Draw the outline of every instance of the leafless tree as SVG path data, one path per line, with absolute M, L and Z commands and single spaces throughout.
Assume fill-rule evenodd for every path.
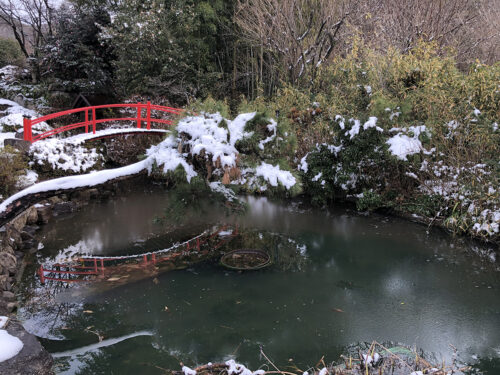
M 495 22 L 497 26 L 497 35 L 500 22 L 498 10 L 500 4 L 498 0 L 368 0 L 364 3 L 367 12 L 371 12 L 372 18 L 360 27 L 366 28 L 368 24 L 372 24 L 374 33 L 370 34 L 362 34 L 376 46 L 383 49 L 391 46 L 396 47 L 403 52 L 407 52 L 416 46 L 419 40 L 435 42 L 443 52 L 450 47 L 456 50 L 459 62 L 467 63 L 474 58 L 478 58 L 479 49 L 495 36 L 494 26 Z M 495 7 L 497 11 L 495 16 Z
M 474 29 L 476 44 L 477 47 L 471 49 L 469 53 L 472 57 L 474 54 L 476 58 L 481 58 L 487 63 L 494 63 L 500 61 L 500 1 L 496 0 L 482 0 L 479 9 L 479 17 L 477 25 Z
M 54 7 L 51 0 L 0 0 L 0 19 L 10 27 L 15 38 L 19 45 L 21 50 L 32 66 L 34 80 L 38 79 L 37 64 L 37 60 L 39 48 L 53 32 L 53 23 Z
M 313 77 L 318 67 L 329 59 L 349 18 L 356 8 L 358 0 L 238 0 L 235 20 L 241 29 L 243 37 L 248 43 L 259 49 L 260 57 L 260 76 L 261 78 L 265 54 L 272 56 L 273 62 L 287 73 L 289 81 L 296 82 L 303 77 Z

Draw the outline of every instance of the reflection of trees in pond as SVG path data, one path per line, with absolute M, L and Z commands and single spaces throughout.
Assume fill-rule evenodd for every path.
M 272 265 L 282 271 L 297 271 L 302 270 L 308 261 L 306 253 L 307 248 L 305 244 L 300 244 L 295 240 L 280 233 L 251 230 L 241 230 L 240 235 L 233 240 L 229 245 L 231 250 L 238 249 L 255 249 L 267 252 L 271 256 Z
M 237 201 L 229 202 L 224 194 L 211 190 L 205 182 L 198 179 L 193 179 L 191 184 L 180 184 L 176 186 L 168 192 L 168 202 L 163 215 L 154 219 L 155 223 L 169 223 L 184 224 L 193 220 L 197 221 L 207 216 L 213 216 L 215 211 L 228 215 L 245 211 L 245 206 L 243 202 Z

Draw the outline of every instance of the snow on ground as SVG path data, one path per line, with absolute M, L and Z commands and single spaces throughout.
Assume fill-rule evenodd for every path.
M 84 133 L 65 138 L 49 138 L 38 141 L 31 146 L 30 153 L 34 161 L 40 165 L 47 163 L 54 169 L 59 169 L 65 171 L 72 171 L 78 173 L 87 171 L 96 165 L 103 157 L 93 148 L 89 149 L 81 145 L 86 141 L 93 139 L 128 132 L 151 132 L 147 129 L 129 128 L 111 128 L 98 131 L 95 134 L 91 133 Z M 169 133 L 169 130 L 154 130 L 159 132 Z
M 3 132 L 3 128 L 6 126 L 12 127 L 19 131 L 23 131 L 23 121 L 24 117 L 28 117 L 34 119 L 42 116 L 40 114 L 33 110 L 24 107 L 20 105 L 15 102 L 5 99 L 0 98 L 0 106 L 9 106 L 0 112 L 1 117 L 0 120 L 0 132 Z M 33 134 L 38 134 L 50 130 L 51 128 L 46 122 L 42 122 L 37 124 L 32 127 Z
M 38 175 L 35 171 L 29 170 L 25 170 L 25 175 L 20 176 L 15 186 L 21 189 L 34 185 L 37 181 L 38 179 Z
M 102 159 L 102 155 L 98 154 L 95 148 L 88 149 L 80 145 L 74 145 L 65 141 L 64 139 L 53 138 L 49 138 L 44 140 L 33 143 L 29 152 L 34 162 L 43 165 L 47 162 L 54 170 L 59 169 L 65 171 L 72 171 L 77 173 L 86 171 L 90 169 Z
M 22 350 L 23 346 L 22 341 L 18 338 L 11 335 L 4 329 L 0 329 L 0 362 L 5 361 L 15 356 Z M 2 327 L 3 327 L 6 321 L 6 317 L 0 317 L 0 321 L 3 322 Z
M 15 133 L 11 132 L 7 132 L 5 133 L 0 133 L 0 148 L 1 150 L 4 146 L 4 143 L 5 139 L 10 139 L 15 138 Z
M 149 159 L 144 160 L 124 167 L 113 169 L 94 172 L 85 175 L 69 176 L 50 180 L 39 183 L 25 189 L 11 196 L 0 204 L 0 212 L 4 212 L 9 205 L 22 197 L 35 193 L 83 187 L 95 186 L 120 177 L 137 174 L 144 170 L 148 167 Z
M 92 139 L 118 134 L 122 134 L 128 132 L 140 133 L 141 132 L 151 132 L 151 130 L 146 129 L 142 128 L 130 127 L 122 127 L 118 128 L 110 128 L 102 130 L 96 131 L 95 135 L 93 132 L 78 134 L 70 137 L 64 138 L 65 143 L 66 142 L 74 145 L 78 145 Z M 155 132 L 169 133 L 169 130 L 159 129 L 154 129 L 154 133 Z

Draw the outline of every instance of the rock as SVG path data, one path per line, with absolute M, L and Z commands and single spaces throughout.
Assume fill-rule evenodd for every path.
M 20 106 L 25 107 L 26 107 L 26 100 L 25 96 L 20 93 L 16 95 L 13 101 L 20 105 Z
M 7 244 L 7 245 L 1 247 L 0 251 L 2 252 L 0 253 L 6 253 L 11 254 L 13 255 L 15 251 L 14 250 L 11 246 Z
M 7 305 L 7 309 L 9 313 L 11 313 L 18 309 L 18 303 L 16 302 L 8 302 Z
M 47 199 L 47 200 L 51 205 L 55 205 L 55 204 L 63 202 L 63 200 L 57 196 L 54 196 Z
M 16 257 L 12 254 L 6 252 L 2 252 L 1 254 L 0 252 L 0 264 L 2 264 L 3 269 L 8 271 L 10 273 L 14 275 L 17 269 L 17 261 Z
M 36 207 L 32 206 L 27 210 L 26 223 L 28 225 L 32 225 L 37 223 L 38 219 L 38 213 Z
M 72 212 L 75 210 L 76 206 L 74 202 L 69 201 L 67 202 L 62 202 L 54 204 L 53 209 L 52 211 L 54 216 L 58 216 L 63 214 L 67 214 Z
M 52 375 L 53 360 L 49 353 L 42 347 L 35 336 L 30 334 L 24 329 L 20 323 L 15 320 L 11 320 L 7 328 L 9 334 L 18 338 L 23 342 L 23 347 L 19 354 L 3 362 L 0 362 L 0 374 L 19 375 Z
M 12 301 L 16 300 L 16 298 L 15 294 L 9 291 L 4 291 L 2 294 L 3 298 L 6 300 Z
M 74 192 L 71 196 L 71 201 L 73 201 L 80 205 L 84 205 L 88 204 L 91 198 L 91 194 L 90 190 L 81 190 Z
M 39 243 L 36 239 L 32 238 L 33 239 L 28 239 L 24 241 L 23 242 L 22 246 L 22 250 L 29 250 L 31 254 L 32 253 L 36 252 L 38 248 L 38 243 Z
M 22 245 L 22 240 L 20 232 L 14 227 L 9 224 L 5 225 L 5 231 L 0 233 L 0 237 L 1 241 L 0 250 L 6 252 L 13 253 L 13 250 L 18 248 Z
M 99 190 L 95 188 L 91 188 L 93 189 L 88 189 L 89 195 L 90 193 L 90 198 L 95 198 L 99 197 Z
M 4 146 L 10 146 L 22 152 L 27 153 L 29 150 L 31 146 L 31 142 L 29 141 L 25 141 L 24 139 L 8 138 L 4 140 Z M 16 135 L 18 134 L 17 132 Z
M 11 288 L 10 284 L 8 280 L 9 279 L 8 275 L 3 274 L 1 275 L 0 276 L 0 290 L 5 291 L 9 291 Z
M 23 232 L 29 233 L 32 237 L 33 237 L 37 230 L 41 228 L 40 227 L 36 225 L 27 225 L 23 228 Z M 38 215 L 37 213 L 37 217 L 38 219 Z
M 47 224 L 52 216 L 52 207 L 49 205 L 43 205 L 45 206 L 37 207 L 37 214 L 38 216 L 37 223 L 43 224 Z
M 0 298 L 0 315 L 4 316 L 8 315 L 7 306 L 7 302 L 4 300 Z
M 18 231 L 20 232 L 22 229 L 26 224 L 27 218 L 29 213 L 29 209 L 24 211 L 18 215 L 13 219 L 10 221 L 9 225 L 13 227 Z
M 38 217 L 37 210 L 33 205 L 11 220 L 8 225 L 5 225 L 7 232 L 9 228 L 13 228 L 20 233 L 24 227 L 28 224 L 33 224 L 37 221 Z M 11 234 L 8 235 L 12 236 Z
M 28 240 L 33 240 L 34 238 L 32 234 L 28 232 L 23 230 L 22 232 L 21 230 L 21 238 L 23 242 L 27 241 Z

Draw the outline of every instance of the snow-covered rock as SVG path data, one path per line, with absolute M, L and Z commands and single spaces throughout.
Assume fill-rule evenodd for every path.
M 23 346 L 22 341 L 18 338 L 11 335 L 4 329 L 0 329 L 0 362 L 5 361 L 15 356 L 22 350 Z M 3 318 L 5 317 L 0 317 Z

